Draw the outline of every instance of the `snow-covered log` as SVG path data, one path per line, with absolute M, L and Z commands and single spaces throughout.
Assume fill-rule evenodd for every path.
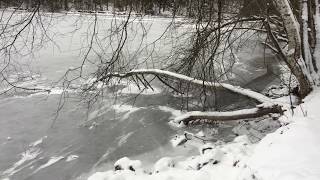
M 257 100 L 258 102 L 265 103 L 272 103 L 273 100 L 266 96 L 260 93 L 258 93 L 249 89 L 245 89 L 238 86 L 234 86 L 230 84 L 224 83 L 214 82 L 210 82 L 197 79 L 181 74 L 176 73 L 164 70 L 156 69 L 139 69 L 135 70 L 132 70 L 128 72 L 124 73 L 109 73 L 98 80 L 103 81 L 104 79 L 108 79 L 112 77 L 126 78 L 137 75 L 148 75 L 148 74 L 152 75 L 165 77 L 175 79 L 181 81 L 183 81 L 197 85 L 209 87 L 222 88 L 224 88 L 232 92 Z
M 207 121 L 207 123 L 219 121 L 229 121 L 245 119 L 261 117 L 265 115 L 267 115 L 271 113 L 278 113 L 282 114 L 283 112 L 283 108 L 282 110 L 281 106 L 275 105 L 263 105 L 263 104 L 253 108 L 249 109 L 245 109 L 233 111 L 223 112 L 210 112 L 192 111 L 188 112 L 181 116 L 176 117 L 173 121 L 180 124 L 182 122 L 187 125 L 190 121 L 198 120 L 199 119 L 203 119 Z
M 275 103 L 274 104 L 274 100 L 261 94 L 251 90 L 242 88 L 238 86 L 234 86 L 230 84 L 224 83 L 210 82 L 197 79 L 181 74 L 176 73 L 164 70 L 156 69 L 139 69 L 135 70 L 132 70 L 126 73 L 108 73 L 98 80 L 103 82 L 105 79 L 109 79 L 113 77 L 122 78 L 128 78 L 132 76 L 143 75 L 151 75 L 164 77 L 186 82 L 202 86 L 220 88 L 224 88 L 230 91 L 253 99 L 259 101 L 257 102 L 263 103 L 252 109 L 246 109 L 234 111 L 224 112 L 207 112 L 193 111 L 185 113 L 185 114 L 174 119 L 174 123 L 180 123 L 182 120 L 186 125 L 190 121 L 198 119 L 202 119 L 210 121 L 228 121 L 244 119 L 260 117 L 272 113 L 283 113 L 282 105 Z

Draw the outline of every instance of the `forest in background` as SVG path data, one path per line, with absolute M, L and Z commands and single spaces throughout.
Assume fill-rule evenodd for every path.
M 31 10 L 39 5 L 40 5 L 42 10 L 53 12 L 69 11 L 88 12 L 90 13 L 97 12 L 103 13 L 107 11 L 115 13 L 118 12 L 128 12 L 130 11 L 144 15 L 175 15 L 191 17 L 196 17 L 200 10 L 201 11 L 211 13 L 214 11 L 219 11 L 215 1 L 209 0 L 201 0 L 197 1 L 191 0 L 0 0 L 0 8 L 5 8 L 12 7 L 19 10 Z M 236 9 L 240 10 L 241 14 L 246 16 L 249 15 L 255 15 L 260 13 L 265 10 L 269 0 L 223 0 L 224 6 L 232 9 Z M 297 0 L 290 0 L 296 10 L 299 7 L 295 4 L 299 4 Z M 232 12 L 235 13 L 239 12 Z

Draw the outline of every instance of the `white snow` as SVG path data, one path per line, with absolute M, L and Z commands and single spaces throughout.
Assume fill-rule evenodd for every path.
M 47 136 L 45 136 L 41 138 L 32 143 L 29 144 L 30 147 L 34 147 L 39 145 L 43 143 L 43 140 L 47 138 Z
M 160 172 L 169 170 L 169 169 L 174 167 L 175 166 L 175 162 L 174 162 L 173 158 L 169 157 L 164 157 L 160 159 L 155 163 L 154 168 L 154 172 L 158 173 Z
M 191 157 L 181 161 L 177 162 L 174 161 L 174 158 L 166 157 L 159 160 L 154 166 L 154 173 L 150 174 L 144 173 L 144 171 L 135 172 L 121 171 L 110 171 L 103 173 L 96 173 L 89 178 L 89 180 L 110 179 L 116 178 L 120 178 L 126 180 L 138 179 L 142 180 L 146 179 L 167 180 L 186 180 L 190 179 L 201 180 L 213 179 L 219 177 L 222 179 L 229 179 L 236 178 L 237 174 L 234 172 L 238 172 L 242 169 L 233 166 L 235 161 L 242 158 L 247 156 L 246 151 L 251 147 L 246 144 L 250 144 L 249 143 L 247 138 L 243 137 L 239 137 L 236 141 L 232 143 L 225 146 L 214 146 L 198 156 Z
M 54 156 L 50 158 L 47 162 L 47 163 L 44 164 L 37 168 L 33 173 L 34 174 L 41 170 L 50 166 L 56 163 L 65 158 L 64 156 Z
M 87 129 L 91 130 L 95 128 L 100 124 L 96 122 L 92 122 L 89 128 Z
M 127 157 L 124 157 L 115 162 L 114 166 L 115 168 L 117 167 L 122 170 L 134 170 L 134 171 L 138 170 L 141 166 L 141 161 L 137 160 L 131 160 Z
M 117 138 L 116 140 L 118 140 L 118 146 L 121 146 L 127 142 L 128 138 L 134 134 L 134 132 L 130 132 L 128 133 L 123 135 Z
M 66 162 L 69 162 L 77 159 L 80 157 L 77 155 L 69 155 L 66 160 Z
M 299 180 L 303 179 L 312 180 L 316 180 L 320 179 L 320 168 L 319 164 L 320 160 L 320 112 L 318 108 L 320 105 L 320 89 L 317 89 L 304 100 L 305 103 L 295 109 L 293 116 L 290 112 L 286 112 L 284 116 L 280 117 L 280 122 L 284 125 L 276 131 L 263 138 L 259 143 L 255 144 L 250 141 L 247 136 L 240 136 L 230 143 L 224 143 L 206 144 L 200 148 L 200 152 L 198 156 L 193 156 L 177 162 L 173 161 L 174 157 L 164 157 L 154 164 L 154 173 L 147 173 L 143 171 L 134 172 L 126 170 L 116 171 L 98 172 L 92 175 L 88 180 L 104 180 L 111 179 L 134 180 L 161 180 L 211 180 L 215 179 L 232 180 L 246 179 L 271 180 Z M 131 161 L 127 158 L 117 161 L 125 164 L 127 168 Z
M 42 153 L 40 149 L 36 147 L 32 146 L 24 152 L 20 154 L 20 160 L 15 163 L 14 164 L 14 165 L 3 172 L 2 175 L 6 176 L 10 176 L 18 172 L 22 169 L 23 169 L 23 164 L 30 161 L 35 159 Z
M 196 135 L 196 136 L 201 137 L 205 137 L 205 135 L 203 131 L 199 131 Z
M 251 158 L 248 162 L 250 166 L 255 168 L 264 179 L 288 179 L 292 180 L 301 179 L 320 179 L 320 167 L 318 163 L 320 160 L 320 114 L 319 110 L 320 102 L 320 93 L 319 88 L 304 100 L 306 102 L 296 109 L 294 116 L 288 115 L 288 117 L 283 116 L 282 121 L 291 121 L 290 124 L 279 129 L 274 133 L 268 135 L 258 144 Z
M 192 111 L 186 112 L 180 116 L 177 117 L 172 121 L 179 124 L 182 121 L 189 118 L 190 117 L 195 116 L 206 117 L 215 116 L 219 117 L 234 116 L 244 114 L 256 114 L 254 113 L 258 112 L 259 108 L 264 107 L 270 107 L 273 105 L 270 103 L 266 103 L 262 104 L 256 106 L 258 107 L 255 108 L 238 110 L 225 112 L 208 112 L 196 111 Z
M 123 104 L 119 105 L 121 104 L 115 104 L 117 105 L 113 105 L 112 107 L 115 111 L 115 113 L 126 113 L 122 116 L 121 120 L 124 120 L 129 118 L 130 114 L 131 114 L 143 108 L 136 107 L 129 105 Z
M 187 142 L 187 139 L 185 135 L 178 135 L 180 136 L 175 136 L 171 141 L 171 142 L 174 147 L 182 145 Z

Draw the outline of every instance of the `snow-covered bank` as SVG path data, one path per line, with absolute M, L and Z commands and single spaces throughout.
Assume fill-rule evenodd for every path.
M 133 180 L 137 179 L 141 180 L 146 179 L 176 180 L 180 179 L 187 180 L 202 179 L 200 180 L 213 179 L 221 179 L 226 180 L 245 179 L 274 180 L 278 179 L 285 180 L 285 179 L 292 180 L 304 179 L 313 180 L 320 179 L 320 167 L 318 163 L 320 160 L 320 113 L 318 111 L 320 104 L 320 89 L 317 89 L 306 98 L 301 106 L 296 108 L 293 115 L 289 112 L 280 118 L 282 125 L 277 131 L 268 135 L 257 144 L 252 144 L 246 136 L 239 136 L 233 142 L 225 144 L 223 143 L 207 144 L 200 148 L 199 156 L 190 157 L 181 161 L 175 161 L 175 158 L 163 158 L 158 161 L 150 172 L 142 168 L 143 164 L 136 167 L 130 166 L 131 161 L 126 158 L 126 163 L 122 166 L 116 163 L 117 167 L 117 171 L 112 170 L 105 172 L 97 172 L 87 179 L 90 180 L 127 179 Z
M 270 134 L 263 139 L 256 147 L 248 162 L 249 166 L 256 170 L 263 179 L 286 179 L 290 180 L 307 179 L 320 179 L 320 167 L 318 163 L 320 160 L 320 114 L 319 110 L 320 102 L 320 89 L 316 89 L 313 93 L 306 98 L 301 106 L 296 108 L 292 117 L 288 112 L 287 117 L 285 115 L 280 119 L 284 122 L 287 121 L 291 124 L 280 128 L 274 133 Z

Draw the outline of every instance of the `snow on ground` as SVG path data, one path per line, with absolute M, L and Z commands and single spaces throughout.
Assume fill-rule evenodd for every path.
M 299 180 L 303 179 L 312 180 L 316 180 L 320 179 L 320 167 L 318 164 L 320 161 L 320 112 L 318 112 L 318 106 L 320 106 L 320 89 L 317 89 L 305 99 L 303 104 L 295 109 L 293 115 L 290 111 L 280 118 L 282 125 L 277 131 L 266 136 L 258 144 L 253 144 L 247 136 L 238 136 L 232 143 L 224 143 L 206 144 L 199 149 L 199 155 L 190 157 L 178 162 L 173 161 L 174 157 L 165 157 L 156 162 L 151 173 L 143 169 L 143 162 L 137 161 L 133 161 L 127 158 L 124 159 L 127 165 L 133 162 L 139 162 L 139 171 L 128 168 L 111 170 L 104 172 L 98 172 L 90 176 L 88 180 L 107 180 L 111 179 L 134 180 L 142 180 L 146 179 L 161 180 L 201 180 L 221 179 L 226 180 L 244 179 L 275 180 Z
M 267 135 L 257 146 L 251 158 L 248 162 L 250 166 L 255 168 L 255 169 L 263 179 L 288 179 L 292 180 L 299 179 L 320 179 L 320 167 L 318 163 L 320 160 L 320 114 L 319 110 L 320 102 L 320 90 L 317 89 L 305 99 L 305 103 L 300 106 L 302 107 L 297 107 L 294 113 L 294 116 L 288 115 L 288 117 L 282 116 L 283 121 L 290 120 L 290 124 L 279 129 L 274 133 Z
M 171 141 L 172 145 L 175 147 L 183 144 L 187 142 L 187 137 L 184 135 L 181 135 L 177 136 L 173 139 Z

